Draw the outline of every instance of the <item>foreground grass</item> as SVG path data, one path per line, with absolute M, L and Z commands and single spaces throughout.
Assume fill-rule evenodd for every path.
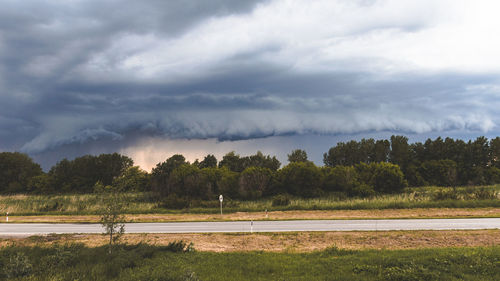
M 292 199 L 288 206 L 273 206 L 272 199 L 266 199 L 251 201 L 225 200 L 224 205 L 224 213 L 245 212 L 279 211 L 296 210 L 360 210 L 393 209 L 438 208 L 500 208 L 500 202 L 499 198 L 491 199 L 454 199 L 436 200 L 432 195 L 443 188 L 423 187 L 421 188 L 407 188 L 404 193 L 377 196 L 369 198 L 347 198 L 332 194 L 321 198 L 305 199 Z M 13 215 L 94 215 L 101 208 L 99 195 L 93 194 L 79 194 L 75 195 L 22 195 L 0 196 L 0 213 L 8 212 Z M 217 214 L 219 210 L 217 198 L 213 201 L 195 202 L 191 208 L 180 210 L 175 210 L 161 207 L 151 193 L 126 193 L 125 197 L 128 204 L 124 213 L 131 214 L 167 214 L 194 213 Z M 467 188 L 453 189 L 449 188 L 443 190 L 454 190 L 463 191 Z M 500 185 L 489 186 L 500 191 Z
M 107 247 L 88 248 L 77 244 L 68 246 L 40 247 L 7 247 L 0 250 L 1 278 L 5 280 L 190 280 L 360 280 L 500 280 L 500 247 L 423 249 L 424 250 L 367 250 L 363 251 L 341 250 L 335 248 L 309 253 L 280 253 L 258 252 L 232 253 L 186 252 L 170 247 L 151 246 L 143 244 L 116 247 L 112 255 L 107 254 Z

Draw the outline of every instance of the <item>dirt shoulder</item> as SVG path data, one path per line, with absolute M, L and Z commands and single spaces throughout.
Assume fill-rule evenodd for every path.
M 215 214 L 146 214 L 126 215 L 127 221 L 132 222 L 169 222 L 192 221 L 230 221 L 253 220 L 290 220 L 313 219 L 388 219 L 417 218 L 459 218 L 482 217 L 500 217 L 500 208 L 422 208 L 420 209 L 393 209 L 371 210 L 342 210 L 308 211 L 277 211 L 265 213 L 266 212 L 240 212 L 221 215 Z M 9 223 L 94 223 L 99 222 L 99 217 L 94 215 L 78 215 L 68 216 L 64 215 L 58 216 L 49 215 L 43 216 L 15 216 L 9 215 Z M 0 223 L 6 223 L 5 217 L 0 217 Z
M 199 251 L 224 252 L 249 251 L 292 252 L 307 252 L 326 249 L 334 246 L 341 249 L 363 250 L 368 249 L 403 249 L 449 247 L 471 247 L 500 245 L 500 230 L 474 230 L 472 231 L 386 231 L 376 232 L 372 231 L 356 232 L 311 232 L 289 233 L 220 234 L 125 234 L 121 239 L 121 243 L 134 244 L 141 242 L 156 245 L 166 245 L 170 242 L 181 240 L 194 243 L 195 249 Z M 0 247 L 11 245 L 40 246 L 48 246 L 53 244 L 82 243 L 91 247 L 106 245 L 108 241 L 106 236 L 97 234 L 87 235 L 59 235 L 35 236 L 24 238 L 0 238 Z

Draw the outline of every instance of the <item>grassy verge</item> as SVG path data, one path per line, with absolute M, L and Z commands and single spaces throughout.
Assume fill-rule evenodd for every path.
M 140 243 L 161 246 L 165 246 L 174 241 L 184 240 L 195 245 L 199 251 L 222 252 L 262 251 L 271 252 L 308 252 L 335 247 L 342 249 L 357 250 L 408 249 L 455 247 L 472 247 L 500 245 L 500 230 L 450 230 L 448 231 L 363 231 L 341 232 L 297 232 L 275 233 L 223 233 L 193 234 L 125 234 L 120 241 L 128 245 L 134 245 Z M 55 235 L 8 238 L 0 238 L 0 248 L 10 245 L 47 247 L 58 245 L 81 243 L 89 247 L 98 247 L 106 245 L 109 241 L 107 236 L 96 234 L 66 234 L 64 235 Z
M 339 220 L 346 219 L 407 219 L 430 218 L 485 218 L 500 217 L 500 208 L 416 208 L 414 209 L 391 209 L 369 210 L 305 210 L 299 211 L 295 210 L 285 211 L 257 212 L 239 212 L 224 214 L 198 214 L 194 213 L 176 214 L 127 214 L 125 219 L 129 222 L 178 222 L 201 221 L 245 221 L 252 220 L 256 221 L 263 220 L 290 220 L 335 219 Z M 95 215 L 47 215 L 13 216 L 9 216 L 9 223 L 99 223 L 99 217 Z M 1 218 L 0 223 L 6 223 L 5 218 Z
M 288 206 L 273 206 L 272 199 L 266 199 L 251 201 L 225 200 L 224 205 L 224 213 L 247 212 L 279 211 L 300 210 L 362 210 L 395 209 L 440 208 L 500 208 L 500 202 L 499 198 L 491 199 L 483 199 L 462 197 L 449 199 L 445 196 L 452 196 L 466 192 L 467 188 L 447 189 L 432 187 L 408 188 L 404 193 L 378 196 L 369 198 L 350 198 L 340 197 L 334 194 L 320 198 L 305 199 L 297 198 L 292 200 Z M 101 208 L 99 196 L 94 194 L 78 195 L 54 195 L 50 196 L 40 195 L 24 195 L 0 196 L 0 214 L 8 212 L 12 215 L 24 216 L 41 215 L 94 215 Z M 217 214 L 219 211 L 217 199 L 209 202 L 196 202 L 189 208 L 181 210 L 176 210 L 160 207 L 151 193 L 126 193 L 125 197 L 128 203 L 126 214 L 182 214 L 186 213 L 201 214 Z M 435 195 L 440 192 L 443 196 L 438 201 Z M 500 189 L 500 185 L 488 187 L 491 188 Z
M 80 245 L 45 247 L 26 247 L 12 246 L 0 249 L 1 278 L 5 280 L 219 280 L 390 280 L 500 280 L 500 247 L 458 248 L 447 248 L 408 250 L 341 250 L 335 247 L 310 253 L 281 253 L 259 252 L 229 253 L 194 252 L 183 252 L 171 247 L 138 244 L 118 247 L 111 255 L 107 255 L 107 247 L 90 248 Z

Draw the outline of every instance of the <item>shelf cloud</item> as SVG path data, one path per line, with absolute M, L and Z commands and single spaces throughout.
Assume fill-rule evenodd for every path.
M 326 136 L 350 135 L 364 133 L 442 134 L 462 132 L 466 135 L 494 134 L 499 131 L 500 85 L 500 37 L 500 19 L 496 14 L 500 5 L 497 1 L 432 0 L 367 0 L 303 1 L 295 0 L 239 1 L 224 0 L 210 1 L 27 1 L 4 2 L 0 11 L 0 151 L 17 150 L 36 155 L 99 142 L 115 144 L 106 149 L 140 149 L 141 137 L 172 141 L 182 139 L 228 141 L 311 135 Z

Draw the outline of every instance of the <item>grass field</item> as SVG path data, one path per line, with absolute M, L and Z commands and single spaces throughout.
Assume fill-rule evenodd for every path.
M 247 212 L 279 211 L 294 210 L 360 210 L 393 209 L 438 208 L 500 208 L 500 202 L 498 195 L 500 185 L 486 187 L 491 190 L 497 190 L 497 198 L 483 199 L 472 196 L 480 187 L 444 188 L 429 187 L 413 188 L 407 188 L 404 193 L 399 194 L 383 195 L 367 198 L 345 198 L 333 194 L 320 198 L 304 199 L 298 198 L 292 199 L 288 206 L 273 206 L 271 198 L 254 201 L 225 200 L 224 205 L 224 213 Z M 0 196 L 0 213 L 8 212 L 12 215 L 95 215 L 100 207 L 100 199 L 98 194 L 77 194 L 75 195 L 22 195 Z M 130 214 L 165 214 L 196 213 L 215 214 L 219 212 L 217 198 L 212 202 L 195 202 L 189 209 L 177 210 L 160 207 L 151 193 L 126 193 L 125 197 L 128 203 L 125 213 Z M 436 194 L 444 194 L 443 198 L 436 199 Z M 215 206 L 213 207 L 201 207 L 203 206 Z
M 112 255 L 107 254 L 107 247 L 88 248 L 80 244 L 63 246 L 41 247 L 29 247 L 9 246 L 0 249 L 0 279 L 7 280 L 192 280 L 253 280 L 401 280 L 500 280 L 500 247 L 448 248 L 405 250 L 344 250 L 332 247 L 325 250 L 306 253 L 238 252 L 233 253 L 183 252 L 183 247 L 161 246 L 153 246 L 142 244 L 116 247 Z

